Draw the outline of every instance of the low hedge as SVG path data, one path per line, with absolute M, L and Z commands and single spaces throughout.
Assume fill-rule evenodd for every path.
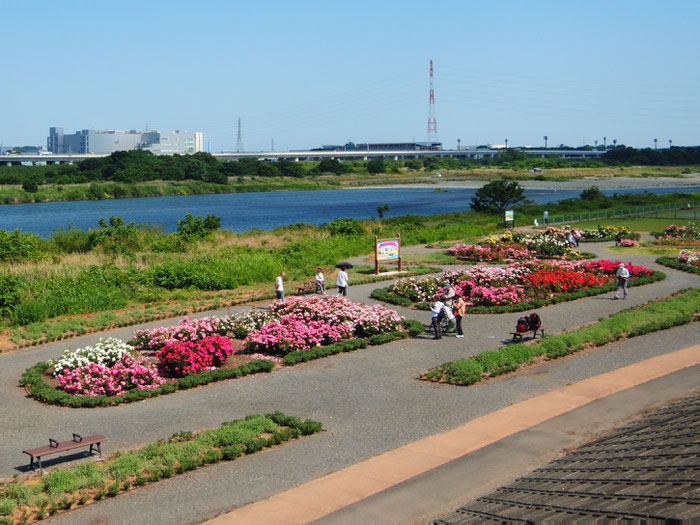
M 117 495 L 131 488 L 159 481 L 213 463 L 235 459 L 243 454 L 249 454 L 304 436 L 322 431 L 322 424 L 316 421 L 301 419 L 278 412 L 269 414 L 248 416 L 244 419 L 226 422 L 217 428 L 196 433 L 190 432 L 179 432 L 167 439 L 163 439 L 124 453 L 116 452 L 102 462 L 84 462 L 69 468 L 56 468 L 40 479 L 14 480 L 3 485 L 0 510 L 8 523 L 25 523 L 29 521 L 41 520 L 58 512 Z
M 371 336 L 366 340 L 361 338 L 357 338 L 339 341 L 328 345 L 316 347 L 286 354 L 283 359 L 283 364 L 291 366 L 300 363 L 337 354 L 343 352 L 347 352 L 362 348 L 366 348 L 368 344 L 373 345 L 385 344 L 392 341 L 409 337 L 414 337 L 424 332 L 426 328 L 424 324 L 418 321 L 410 320 L 403 321 L 403 330 L 398 330 L 383 334 L 378 334 Z
M 510 345 L 498 350 L 482 352 L 472 357 L 442 364 L 427 371 L 420 376 L 421 379 L 459 385 L 470 385 L 478 382 L 483 378 L 496 376 L 516 370 L 523 364 L 532 362 L 536 357 L 545 356 L 550 359 L 562 357 L 592 346 L 601 346 L 626 337 L 633 337 L 697 321 L 700 317 L 700 287 L 681 292 L 671 297 L 619 312 L 594 324 L 569 332 L 558 335 L 549 335 L 532 344 L 519 343 Z
M 695 266 L 686 264 L 681 262 L 677 258 L 673 257 L 662 256 L 656 259 L 657 263 L 671 268 L 690 273 L 699 274 L 700 276 L 700 267 Z
M 41 362 L 26 370 L 20 380 L 20 385 L 25 387 L 29 394 L 36 399 L 46 403 L 77 408 L 118 405 L 124 403 L 128 403 L 162 395 L 170 394 L 179 390 L 183 390 L 207 384 L 211 382 L 240 377 L 253 374 L 270 372 L 274 367 L 274 362 L 267 360 L 255 360 L 235 368 L 224 368 L 195 373 L 164 384 L 157 388 L 150 390 L 132 390 L 122 396 L 88 396 L 74 395 L 49 385 L 43 380 L 42 373 L 49 367 L 48 363 Z
M 476 306 L 466 307 L 466 312 L 472 314 L 486 314 L 519 312 L 536 309 L 546 306 L 615 291 L 617 287 L 617 282 L 610 282 L 600 287 L 581 289 L 574 292 L 561 293 L 547 299 L 533 299 L 526 302 L 503 306 Z M 408 300 L 391 292 L 391 287 L 381 289 L 383 293 L 375 295 L 376 289 L 371 295 L 376 299 L 391 302 L 396 298 L 405 299 L 410 304 L 402 306 L 412 305 L 416 310 L 431 310 L 431 304 L 426 302 L 412 303 Z M 634 287 L 649 284 L 666 278 L 666 274 L 659 271 L 654 271 L 649 275 L 629 279 L 629 286 Z
M 357 338 L 339 341 L 328 345 L 315 347 L 286 354 L 283 359 L 284 364 L 290 366 L 295 364 L 333 355 L 343 352 L 349 352 L 361 348 L 365 348 L 369 345 L 365 339 Z

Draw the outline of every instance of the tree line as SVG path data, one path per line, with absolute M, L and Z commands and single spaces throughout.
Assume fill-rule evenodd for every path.
M 663 150 L 639 149 L 623 146 L 619 146 L 609 150 L 598 159 L 565 159 L 552 155 L 544 158 L 531 156 L 519 149 L 504 149 L 494 156 L 481 159 L 460 159 L 449 157 L 429 157 L 401 160 L 377 158 L 366 161 L 341 161 L 332 158 L 324 159 L 319 162 L 281 160 L 274 162 L 245 158 L 233 162 L 218 160 L 210 154 L 201 152 L 191 155 L 155 155 L 150 152 L 138 150 L 116 152 L 103 158 L 89 158 L 72 165 L 0 167 L 0 185 L 22 185 L 25 191 L 36 192 L 39 185 L 46 184 L 61 185 L 100 182 L 134 183 L 159 180 L 168 181 L 192 180 L 225 185 L 231 177 L 284 177 L 299 178 L 329 173 L 338 175 L 346 173 L 363 173 L 376 174 L 406 171 L 467 170 L 485 166 L 494 166 L 515 170 L 536 168 L 549 169 L 569 167 L 594 167 L 636 165 L 669 166 L 700 165 L 700 147 L 675 147 Z

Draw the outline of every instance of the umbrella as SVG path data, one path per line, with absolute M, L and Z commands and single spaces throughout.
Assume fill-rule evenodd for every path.
M 353 267 L 353 264 L 352 264 L 348 262 L 341 262 L 335 265 L 336 267 L 341 269 L 345 268 L 348 269 Z

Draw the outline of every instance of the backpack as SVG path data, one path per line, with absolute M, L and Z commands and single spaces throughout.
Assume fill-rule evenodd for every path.
M 528 318 L 526 317 L 522 317 L 518 319 L 516 327 L 516 332 L 524 332 L 528 331 Z
M 530 329 L 535 330 L 540 328 L 541 324 L 541 320 L 538 314 L 533 312 L 529 315 L 528 320 L 528 324 Z

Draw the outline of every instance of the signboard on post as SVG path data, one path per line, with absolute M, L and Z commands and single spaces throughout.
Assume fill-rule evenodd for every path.
M 400 252 L 400 233 L 396 238 L 378 239 L 375 235 L 375 274 L 379 275 L 379 263 L 387 261 L 389 262 L 398 261 L 398 270 L 402 272 L 402 262 Z
M 505 224 L 506 228 L 515 226 L 514 225 L 514 210 L 506 210 L 505 213 Z M 509 226 L 509 222 L 510 220 L 510 224 Z

